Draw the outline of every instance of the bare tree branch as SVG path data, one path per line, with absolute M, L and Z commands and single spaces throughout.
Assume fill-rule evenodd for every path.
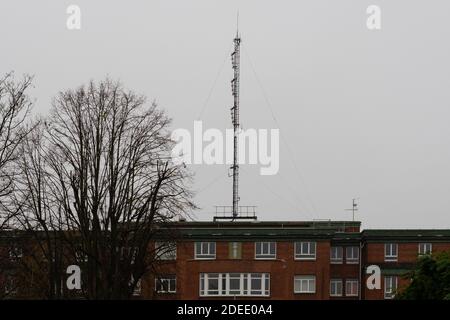
M 154 270 L 155 256 L 149 245 L 164 224 L 181 214 L 188 214 L 194 206 L 189 186 L 191 176 L 184 166 L 175 165 L 171 160 L 171 150 L 173 146 L 169 132 L 170 119 L 154 103 L 147 104 L 144 97 L 124 89 L 119 83 L 106 80 L 97 84 L 92 82 L 75 90 L 62 91 L 54 100 L 51 115 L 35 124 L 32 133 L 21 145 L 17 170 L 20 175 L 13 198 L 20 213 L 16 220 L 19 225 L 32 233 L 35 240 L 40 244 L 37 256 L 46 257 L 45 261 L 53 262 L 53 266 L 40 269 L 46 271 L 49 297 L 58 298 L 60 294 L 52 288 L 63 280 L 62 265 L 79 264 L 83 271 L 83 296 L 92 299 L 122 299 L 130 297 L 138 281 L 146 274 Z

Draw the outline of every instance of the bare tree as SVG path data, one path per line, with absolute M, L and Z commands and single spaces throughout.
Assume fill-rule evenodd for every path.
M 0 298 L 8 297 L 15 291 L 18 280 L 14 279 L 17 272 L 15 260 L 19 252 L 15 242 L 17 242 L 16 234 L 11 230 L 7 230 L 10 222 L 16 213 L 9 204 L 10 197 L 14 190 L 14 183 L 15 175 L 14 164 L 18 157 L 18 148 L 24 140 L 29 132 L 24 126 L 31 109 L 32 103 L 29 97 L 28 92 L 31 86 L 32 79 L 29 75 L 18 81 L 15 80 L 13 73 L 9 73 L 0 78 L 0 231 L 2 234 L 0 236 Z
M 81 294 L 90 299 L 124 299 L 130 297 L 141 278 L 154 269 L 155 256 L 150 247 L 151 241 L 164 225 L 180 214 L 187 214 L 194 207 L 189 189 L 190 176 L 184 167 L 174 163 L 171 158 L 172 142 L 169 131 L 170 118 L 153 103 L 147 104 L 144 97 L 126 90 L 118 83 L 106 80 L 97 84 L 92 82 L 75 90 L 62 91 L 54 100 L 51 115 L 39 123 L 21 146 L 21 158 L 16 163 L 20 177 L 13 197 L 20 213 L 16 221 L 33 235 L 36 244 L 34 261 L 48 261 L 52 266 L 37 268 L 46 272 L 48 297 L 59 298 L 61 289 L 58 284 L 65 278 L 63 267 L 69 264 L 79 264 L 82 270 L 83 285 Z
M 0 230 L 5 228 L 13 214 L 10 212 L 7 199 L 13 188 L 14 169 L 12 171 L 12 165 L 17 158 L 17 148 L 29 132 L 23 128 L 23 126 L 32 106 L 28 93 L 32 83 L 32 78 L 25 75 L 21 81 L 15 81 L 13 73 L 8 73 L 0 79 Z
M 18 288 L 22 295 L 28 295 L 32 297 L 45 297 L 49 299 L 57 299 L 62 297 L 61 283 L 63 278 L 63 267 L 60 231 L 62 231 L 55 222 L 55 218 L 59 218 L 57 210 L 62 206 L 56 202 L 50 186 L 49 169 L 46 159 L 47 145 L 44 137 L 45 131 L 44 120 L 39 120 L 33 125 L 33 129 L 27 137 L 18 148 L 20 157 L 16 161 L 15 170 L 20 178 L 15 179 L 15 186 L 14 191 L 11 195 L 11 203 L 17 213 L 12 221 L 13 227 L 21 232 L 21 236 L 17 238 L 30 240 L 25 244 L 23 240 L 21 249 L 26 251 L 25 259 L 15 260 L 21 263 L 15 266 L 22 278 L 28 277 L 30 281 L 26 283 L 25 288 Z M 23 292 L 26 287 L 28 293 Z M 14 244 L 18 245 L 17 239 Z

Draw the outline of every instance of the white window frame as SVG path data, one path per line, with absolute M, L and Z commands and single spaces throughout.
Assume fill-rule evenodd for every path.
M 216 259 L 216 242 L 195 242 L 194 245 L 195 255 L 195 259 L 198 260 L 212 260 Z M 200 245 L 200 252 L 198 252 L 198 245 Z M 211 249 L 214 248 L 214 253 L 211 253 Z
M 398 244 L 396 243 L 385 243 L 384 248 L 384 260 L 387 262 L 394 262 L 398 261 Z M 394 251 L 393 248 L 395 248 L 395 254 L 392 252 Z
M 330 279 L 330 297 L 342 297 L 343 295 L 343 283 L 342 279 Z M 340 293 L 338 292 L 332 292 L 334 291 L 333 288 L 338 289 L 337 285 L 340 285 Z M 333 284 L 335 285 L 337 286 L 333 286 Z M 337 291 L 339 290 L 335 290 Z
M 299 242 L 295 242 L 294 249 L 294 259 L 297 260 L 316 260 L 317 250 L 317 243 L 313 241 L 301 241 Z M 305 244 L 306 242 L 308 248 L 307 252 L 303 252 L 303 244 Z M 314 248 L 314 252 L 312 255 L 311 250 L 313 248 Z M 299 246 L 299 252 L 297 249 Z
M 156 293 L 169 293 L 171 294 L 176 293 L 177 285 L 177 280 L 176 275 L 161 275 L 163 276 L 156 277 L 155 280 L 155 289 Z M 163 283 L 166 282 L 167 284 L 167 290 L 164 290 L 164 288 Z
M 277 251 L 277 242 L 274 242 L 266 241 L 264 242 L 255 242 L 255 259 L 258 260 L 272 260 L 276 259 Z M 259 254 L 258 251 L 258 246 L 260 246 L 261 251 Z M 273 243 L 273 246 L 274 252 L 271 252 L 271 249 Z
M 418 246 L 418 254 L 421 255 L 428 255 L 432 254 L 432 243 L 419 243 Z M 427 247 L 429 247 L 429 250 L 427 250 Z M 426 250 L 421 250 L 424 249 Z M 430 252 L 427 252 L 428 251 Z
M 357 264 L 359 263 L 359 259 L 360 249 L 358 246 L 350 246 L 346 247 L 346 264 Z M 356 257 L 355 255 L 356 252 Z M 349 254 L 350 253 L 352 254 Z
M 395 296 L 395 291 L 397 290 L 398 286 L 398 277 L 396 276 L 385 276 L 384 279 L 384 299 L 393 299 Z M 388 288 L 388 283 L 389 285 L 389 291 Z
M 356 279 L 346 279 L 345 286 L 345 295 L 348 297 L 352 297 L 359 296 L 359 281 Z M 352 292 L 354 291 L 352 289 L 349 293 L 349 288 L 353 288 L 354 285 L 356 288 L 356 292 Z
M 158 260 L 162 260 L 167 261 L 176 260 L 177 258 L 177 246 L 176 242 L 155 242 L 155 252 Z M 159 248 L 163 248 L 162 250 Z M 167 247 L 165 248 L 162 247 Z M 162 252 L 159 251 L 164 251 Z
M 332 246 L 330 249 L 330 263 L 333 264 L 342 264 L 343 262 L 343 253 L 344 251 L 342 246 Z M 339 255 L 340 252 L 340 257 Z
M 199 295 L 202 297 L 222 297 L 247 296 L 266 297 L 270 296 L 270 273 L 200 273 L 199 280 Z M 212 290 L 208 287 L 211 280 L 217 281 L 217 290 Z M 238 280 L 239 287 L 232 289 L 231 284 L 232 279 L 234 281 Z M 254 282 L 259 280 L 259 288 L 253 286 Z
M 315 294 L 316 292 L 316 276 L 314 275 L 295 275 L 294 278 L 294 293 L 301 294 Z M 296 283 L 300 282 L 299 283 L 299 289 L 296 288 Z M 304 289 L 304 285 L 306 285 L 306 290 Z

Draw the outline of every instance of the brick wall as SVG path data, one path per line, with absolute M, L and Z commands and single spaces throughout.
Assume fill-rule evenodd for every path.
M 398 242 L 398 256 L 397 261 L 393 262 L 385 261 L 385 243 L 368 243 L 364 246 L 363 253 L 363 265 L 366 267 L 370 265 L 376 265 L 380 266 L 382 275 L 381 280 L 381 289 L 368 290 L 365 284 L 367 280 L 368 276 L 363 273 L 363 299 L 373 300 L 374 299 L 384 299 L 385 281 L 384 282 L 385 276 L 397 276 L 398 282 L 398 290 L 408 285 L 411 280 L 404 278 L 404 270 L 412 269 L 417 261 L 418 255 L 418 247 L 420 242 L 411 242 L 407 243 L 403 242 Z M 432 252 L 435 253 L 450 250 L 450 243 L 446 243 L 432 242 Z M 394 241 L 386 241 L 386 243 L 397 243 Z M 423 243 L 428 243 L 430 242 L 424 239 Z
M 255 260 L 255 242 L 242 242 L 242 259 L 231 260 L 228 256 L 228 242 L 218 241 L 216 245 L 216 260 L 194 260 L 194 242 L 184 242 L 178 245 L 176 264 L 161 266 L 161 273 L 170 273 L 177 269 L 177 294 L 159 294 L 162 296 L 183 299 L 203 299 L 199 295 L 199 281 L 200 273 L 270 273 L 270 279 L 270 299 L 328 299 L 330 273 L 329 254 L 330 246 L 329 241 L 317 241 L 316 254 L 316 260 L 310 261 L 294 260 L 294 241 L 277 241 L 277 258 L 273 260 Z M 294 275 L 316 275 L 316 294 L 300 294 L 294 293 Z

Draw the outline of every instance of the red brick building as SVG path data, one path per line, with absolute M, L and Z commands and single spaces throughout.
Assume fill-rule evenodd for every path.
M 365 230 L 360 232 L 360 222 L 316 222 L 181 222 L 177 224 L 179 238 L 175 246 L 162 257 L 158 271 L 159 277 L 144 280 L 140 294 L 143 298 L 166 299 L 280 299 L 298 300 L 307 299 L 391 299 L 396 291 L 409 281 L 402 276 L 408 271 L 412 269 L 419 255 L 446 250 L 450 250 L 450 230 Z M 381 270 L 381 288 L 369 290 L 366 285 L 366 268 L 370 265 L 378 265 Z
M 237 222 L 175 222 L 170 225 L 171 238 L 169 242 L 163 238 L 152 244 L 149 252 L 158 252 L 156 276 L 148 276 L 141 280 L 135 294 L 137 299 L 280 299 L 295 300 L 392 299 L 396 290 L 407 284 L 409 280 L 404 278 L 405 273 L 412 269 L 420 255 L 450 250 L 450 230 L 360 230 L 360 222 L 335 221 L 285 222 L 263 222 L 259 221 Z M 0 290 L 4 291 L 11 287 L 6 269 L 14 267 L 14 260 L 21 256 L 21 252 L 1 252 L 5 247 L 0 246 L 0 256 L 4 257 L 0 263 Z M 367 278 L 366 269 L 374 265 L 380 267 L 380 289 L 369 290 L 366 285 Z M 14 242 L 11 236 L 0 232 L 0 240 L 4 243 L 6 238 Z

